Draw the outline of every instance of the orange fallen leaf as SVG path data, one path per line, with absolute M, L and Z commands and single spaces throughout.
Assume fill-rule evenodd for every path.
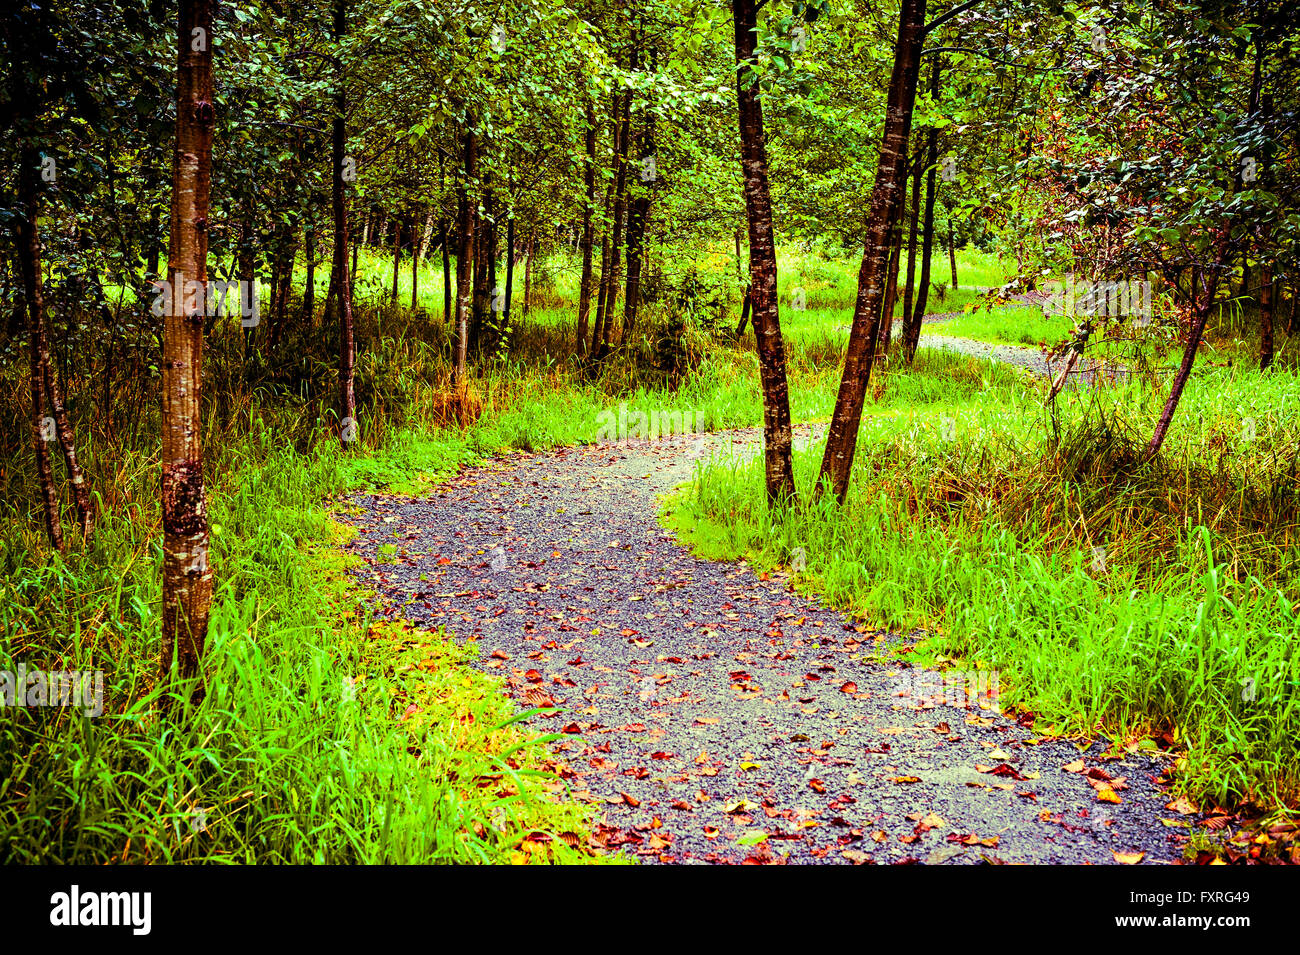
M 1134 865 L 1139 863 L 1145 858 L 1145 852 L 1121 852 L 1114 849 L 1113 854 L 1116 861 L 1121 864 L 1128 865 Z
M 1120 804 L 1122 801 L 1120 796 L 1108 785 L 1103 783 L 1096 787 L 1097 801 L 1115 804 Z

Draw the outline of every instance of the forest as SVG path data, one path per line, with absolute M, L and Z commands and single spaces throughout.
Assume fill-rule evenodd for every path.
M 0 858 L 12 865 L 557 864 L 1298 865 L 1300 860 L 1300 18 L 1287 0 L 15 0 L 0 18 Z

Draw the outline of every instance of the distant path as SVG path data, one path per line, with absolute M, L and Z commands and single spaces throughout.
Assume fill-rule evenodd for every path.
M 762 436 L 747 430 L 620 445 L 586 446 L 502 459 L 458 474 L 424 500 L 361 494 L 352 550 L 364 559 L 358 582 L 378 592 L 377 613 L 478 641 L 482 668 L 500 676 L 521 707 L 547 708 L 530 722 L 535 730 L 562 734 L 553 751 L 574 797 L 590 804 L 597 821 L 596 846 L 663 863 L 949 863 L 1112 863 L 1118 854 L 1142 853 L 1145 862 L 1167 862 L 1178 857 L 1177 829 L 1160 824 L 1169 797 L 1153 782 L 1164 764 L 1135 754 L 1114 758 L 1100 742 L 1081 751 L 1068 742 L 1047 740 L 956 690 L 940 693 L 941 675 L 884 659 L 888 647 L 908 638 L 868 629 L 792 590 L 784 576 L 761 580 L 746 564 L 703 561 L 684 549 L 656 519 L 660 496 L 692 478 L 696 465 L 716 454 L 754 454 Z M 1094 784 L 1114 776 L 1116 802 L 1102 801 Z M 385 543 L 399 547 L 393 557 L 379 557 Z

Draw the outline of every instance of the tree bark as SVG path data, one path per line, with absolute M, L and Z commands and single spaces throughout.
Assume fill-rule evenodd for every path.
M 535 226 L 530 233 L 527 245 L 527 251 L 525 263 L 525 275 L 524 298 L 522 312 L 522 318 L 527 317 L 531 303 L 531 279 L 536 237 Z
M 891 244 L 885 290 L 881 305 L 881 329 L 878 337 L 877 358 L 887 354 L 891 339 L 898 294 L 898 280 L 900 269 L 903 231 L 902 226 L 903 216 L 901 206 L 890 234 Z M 900 191 L 906 192 L 905 182 Z
M 902 337 L 905 345 L 912 320 L 915 296 L 916 258 L 920 220 L 922 171 L 925 167 L 925 150 L 918 144 L 917 153 L 911 175 L 912 186 L 908 222 L 908 242 L 906 276 L 906 282 L 904 290 Z
M 609 352 L 615 305 L 620 284 L 620 266 L 623 249 L 623 233 L 627 207 L 626 177 L 630 119 L 629 115 L 631 95 L 630 91 L 624 95 L 620 107 L 618 95 L 614 99 L 614 134 L 615 150 L 613 159 L 615 172 L 614 198 L 608 270 L 601 276 L 605 284 L 604 301 L 604 320 L 599 343 L 593 342 L 593 349 L 597 360 L 603 360 Z
M 745 291 L 742 306 L 742 313 L 734 337 L 739 338 L 743 335 L 750 320 L 751 306 L 751 298 L 750 289 L 747 287 Z
M 938 155 L 938 129 L 930 126 L 927 131 L 925 164 L 927 168 L 921 270 L 918 288 L 910 323 L 905 329 L 904 352 L 906 362 L 910 365 L 914 359 L 927 306 L 931 270 L 930 265 L 934 244 L 934 215 L 937 187 L 936 178 Z M 937 60 L 932 65 L 930 90 L 932 100 L 938 101 L 940 64 Z
M 878 319 L 890 253 L 890 229 L 902 201 L 901 192 L 924 33 L 925 0 L 902 0 L 881 152 L 871 203 L 867 240 L 859 273 L 858 293 L 841 382 L 829 430 L 818 483 L 818 494 L 829 488 L 841 503 L 846 498 L 866 391 L 880 328 Z
M 315 279 L 316 233 L 314 223 L 309 223 L 305 231 L 304 244 L 305 262 L 306 266 L 304 292 L 301 306 L 300 321 L 305 327 L 311 327 L 314 323 L 315 295 Z
M 29 360 L 31 423 L 38 480 L 47 535 L 53 548 L 61 552 L 65 545 L 60 514 L 60 497 L 54 481 L 49 444 L 52 437 L 53 419 L 46 423 L 46 393 L 49 362 L 49 348 L 46 328 L 40 240 L 38 231 L 39 197 L 38 173 L 39 153 L 25 144 L 20 162 L 19 183 L 23 213 L 18 223 L 20 268 L 24 285 L 29 343 Z
M 475 187 L 477 154 L 477 138 L 472 129 L 466 132 L 464 140 L 464 178 L 459 193 L 459 221 L 458 226 L 460 245 L 457 266 L 456 341 L 454 377 L 457 382 L 463 382 L 466 374 L 470 318 L 473 294 L 472 283 L 472 268 L 476 243 L 475 238 L 476 202 L 470 198 Z
M 198 301 L 187 304 L 191 290 L 206 288 L 212 140 L 215 118 L 212 66 L 212 30 L 213 0 L 180 0 L 178 32 L 176 147 L 174 152 L 168 269 L 173 294 L 163 322 L 161 489 L 163 537 L 161 680 L 199 678 L 193 696 L 196 702 L 205 694 L 200 669 L 208 625 L 213 580 L 208 561 L 209 534 L 205 500 L 201 416 L 203 340 L 202 290 L 194 294 Z
M 627 274 L 624 305 L 624 318 L 620 341 L 625 343 L 634 329 L 639 305 L 645 238 L 653 194 L 657 179 L 657 171 L 653 166 L 656 146 L 654 113 L 652 109 L 645 109 L 642 147 L 639 151 L 638 164 L 642 173 L 640 186 L 630 205 L 627 242 Z M 652 72 L 657 69 L 657 50 L 650 48 L 650 67 Z M 633 70 L 638 67 L 638 48 L 633 49 Z M 651 164 L 648 170 L 646 164 L 648 158 Z
M 1274 357 L 1274 285 L 1270 265 L 1265 259 L 1260 266 L 1260 280 L 1261 284 L 1259 302 L 1261 329 L 1260 369 L 1265 371 L 1272 364 Z
M 393 220 L 394 227 L 393 232 L 393 260 L 391 302 L 396 303 L 398 299 L 398 290 L 402 229 L 400 218 L 394 215 Z
M 749 235 L 751 300 L 764 400 L 765 485 L 769 506 L 793 506 L 797 500 L 792 467 L 792 436 L 783 341 L 779 320 L 779 303 L 777 293 L 777 267 L 768 178 L 762 107 L 754 74 L 757 33 L 757 12 L 755 0 L 732 0 L 737 76 L 738 111 L 742 168 Z
M 349 226 L 344 177 L 346 154 L 346 117 L 347 99 L 343 64 L 340 59 L 336 64 L 336 84 L 332 131 L 334 247 L 332 269 L 332 283 L 339 331 L 339 397 L 338 410 L 340 443 L 346 448 L 357 436 L 354 378 L 355 360 L 355 340 L 352 292 L 352 274 L 348 266 Z M 333 21 L 333 40 L 337 48 L 341 46 L 347 27 L 347 0 L 334 0 Z
M 951 288 L 954 290 L 958 289 L 958 279 L 957 266 L 955 254 L 955 240 L 953 223 L 950 215 L 948 226 L 948 253 L 950 262 L 951 280 Z
M 510 319 L 513 288 L 513 277 L 516 246 L 516 222 L 512 209 L 507 222 L 506 255 L 506 272 L 504 292 L 504 308 L 502 316 L 501 330 L 502 336 L 506 335 L 510 325 Z
M 417 221 L 413 216 L 411 221 L 412 239 L 412 253 L 411 276 L 412 287 L 411 300 L 411 309 L 414 314 L 418 304 L 418 276 L 421 257 L 419 253 L 422 250 L 423 240 L 420 241 L 421 250 L 417 250 L 416 246 L 417 240 Z
M 597 133 L 594 106 L 588 98 L 586 116 L 587 127 L 585 135 L 586 159 L 584 171 L 584 201 L 582 231 L 580 243 L 582 260 L 577 327 L 578 353 L 584 356 L 588 351 L 588 333 L 593 265 L 594 215 L 596 198 L 595 173 Z
M 1215 261 L 1211 267 L 1202 271 L 1198 290 L 1195 273 L 1192 279 L 1192 293 L 1194 297 L 1194 319 L 1181 363 L 1172 383 L 1171 390 L 1151 438 L 1145 450 L 1145 458 L 1152 458 L 1159 452 L 1167 433 L 1193 365 L 1209 315 L 1213 307 L 1218 283 L 1218 274 L 1228 260 L 1230 224 L 1225 222 L 1221 227 L 1221 234 L 1216 246 Z
M 452 309 L 452 288 L 450 262 L 449 240 L 446 220 L 440 216 L 439 223 L 440 241 L 442 258 L 443 282 L 444 324 L 449 328 L 451 327 Z

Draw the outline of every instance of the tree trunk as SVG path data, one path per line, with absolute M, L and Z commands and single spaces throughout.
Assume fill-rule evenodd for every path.
M 46 370 L 49 366 L 48 339 L 45 323 L 45 308 L 38 223 L 39 207 L 39 191 L 37 168 L 40 164 L 38 151 L 25 144 L 20 162 L 19 181 L 23 214 L 18 223 L 20 264 L 26 299 L 27 326 L 29 334 L 29 365 L 32 431 L 37 473 L 47 534 L 54 549 L 60 551 L 65 548 L 60 513 L 60 497 L 54 482 L 49 446 L 55 424 L 52 418 L 47 421 Z
M 516 222 L 512 209 L 507 222 L 506 255 L 506 272 L 504 292 L 504 306 L 501 325 L 501 332 L 503 336 L 507 334 L 510 324 L 511 305 L 513 289 L 513 278 L 516 244 Z
M 1229 246 L 1230 224 L 1224 223 L 1221 227 L 1221 234 L 1217 244 L 1215 262 L 1208 270 L 1208 277 L 1203 270 L 1200 279 L 1200 290 L 1194 273 L 1192 281 L 1192 293 L 1194 297 L 1194 319 L 1181 364 L 1175 375 L 1169 395 L 1145 452 L 1145 458 L 1154 457 L 1160 450 L 1190 374 L 1208 317 L 1213 307 L 1218 281 L 1218 274 L 1227 260 Z
M 488 275 L 489 271 L 487 259 L 492 210 L 491 193 L 489 188 L 485 193 L 483 205 L 484 217 L 479 221 L 476 215 L 476 226 L 473 269 L 474 275 L 470 338 L 471 348 L 477 356 L 482 350 L 483 329 L 486 314 L 491 304 L 488 292 Z
M 630 205 L 627 242 L 627 275 L 624 308 L 624 318 L 620 341 L 626 342 L 634 328 L 639 307 L 645 238 L 653 194 L 657 179 L 657 170 L 654 165 L 656 144 L 654 112 L 647 108 L 644 112 L 644 129 L 642 135 L 642 147 L 639 151 L 638 160 L 641 181 L 637 192 Z M 650 67 L 652 74 L 657 68 L 657 51 L 653 46 L 650 50 Z M 633 49 L 633 70 L 639 66 L 638 48 Z
M 475 188 L 477 153 L 477 139 L 475 133 L 471 130 L 466 132 L 464 142 L 464 179 L 459 194 L 459 221 L 458 226 L 460 245 L 457 266 L 457 288 L 456 321 L 457 337 L 454 368 L 454 378 L 458 383 L 464 381 L 466 373 L 470 319 L 473 295 L 472 282 L 472 269 L 476 244 L 475 237 L 476 201 L 470 198 Z
M 1270 265 L 1265 260 L 1260 266 L 1260 280 L 1261 284 L 1259 302 L 1261 329 L 1260 367 L 1264 371 L 1272 364 L 1274 356 L 1274 285 Z
M 902 337 L 906 344 L 907 333 L 911 326 L 915 296 L 916 258 L 920 220 L 922 171 L 925 167 L 926 151 L 918 144 L 917 153 L 911 175 L 912 188 L 908 221 L 908 241 L 906 275 L 906 282 L 904 290 Z
M 751 300 L 764 401 L 765 484 L 769 506 L 792 506 L 797 501 L 792 468 L 792 436 L 783 341 L 779 321 L 779 303 L 777 293 L 777 267 L 769 190 L 762 108 L 754 73 L 757 36 L 757 12 L 755 0 L 732 0 L 737 71 L 737 88 L 742 170 L 749 234 Z
M 860 269 L 857 296 L 843 374 L 829 431 L 818 483 L 818 494 L 829 488 L 841 503 L 846 498 L 866 391 L 872 367 L 880 325 L 878 319 L 890 253 L 890 230 L 902 201 L 902 185 L 924 33 L 925 0 L 902 0 L 881 152 L 871 203 L 867 240 Z
M 417 236 L 417 223 L 414 216 L 411 221 L 412 251 L 411 282 L 412 282 L 411 309 L 414 314 L 418 303 L 418 276 L 421 257 L 419 253 L 422 249 L 423 241 L 420 241 L 421 250 L 417 250 L 416 246 Z
M 316 249 L 315 245 L 316 233 L 314 224 L 309 224 L 305 231 L 304 249 L 306 262 L 305 281 L 301 310 L 301 323 L 308 328 L 314 325 L 315 293 L 315 261 Z
M 877 357 L 887 354 L 892 334 L 892 329 L 897 302 L 898 283 L 901 261 L 902 237 L 902 217 L 901 211 L 891 231 L 889 259 L 885 290 L 881 305 L 881 328 L 878 338 Z M 906 192 L 905 182 L 901 191 Z
M 393 260 L 391 302 L 396 303 L 398 299 L 398 288 L 402 232 L 401 221 L 395 214 L 393 218 Z
M 341 444 L 345 448 L 357 437 L 354 378 L 355 358 L 355 339 L 353 309 L 352 276 L 348 266 L 349 227 L 345 190 L 344 170 L 346 158 L 346 116 L 347 100 L 343 64 L 337 61 L 332 131 L 334 247 L 331 279 L 339 331 L 339 397 L 338 412 Z M 346 0 L 334 0 L 333 23 L 333 41 L 337 48 L 341 46 L 347 27 Z
M 423 262 L 429 250 L 435 221 L 435 210 L 432 205 L 427 208 L 424 227 L 420 239 L 420 243 L 417 257 L 419 262 Z M 413 231 L 414 229 L 414 219 L 413 221 Z
M 203 315 L 198 302 L 187 308 L 188 289 L 202 289 L 206 286 L 212 138 L 215 119 L 211 48 L 213 0 L 180 0 L 178 37 L 176 147 L 174 155 L 168 268 L 173 294 L 163 322 L 161 489 L 163 540 L 161 673 L 163 682 L 200 676 L 192 697 L 201 701 L 204 691 L 200 668 L 207 631 L 213 579 L 208 562 L 208 525 L 205 500 L 201 416 L 203 340 Z
M 451 327 L 452 305 L 452 288 L 450 262 L 449 240 L 445 218 L 440 217 L 439 222 L 440 241 L 442 258 L 443 282 L 444 324 L 449 328 Z
M 594 358 L 599 357 L 599 344 L 602 339 L 606 321 L 608 283 L 606 277 L 609 271 L 610 247 L 610 233 L 607 226 L 601 237 L 601 258 L 600 275 L 598 281 L 596 320 L 592 335 L 592 346 L 589 354 Z M 604 206 L 604 221 L 608 222 L 611 213 L 613 188 L 612 182 L 607 188 Z
M 937 187 L 936 178 L 936 169 L 938 158 L 938 131 L 936 127 L 928 127 L 927 135 L 925 163 L 927 170 L 921 269 L 919 284 L 910 323 L 905 329 L 904 349 L 905 359 L 909 365 L 913 362 L 927 306 L 931 272 L 930 265 L 934 244 L 934 213 Z M 938 102 L 940 65 L 937 60 L 932 64 L 930 89 L 932 101 Z
M 603 360 L 608 353 L 610 345 L 614 311 L 620 284 L 620 264 L 623 246 L 623 231 L 627 208 L 626 177 L 630 119 L 629 114 L 632 93 L 624 94 L 620 107 L 619 97 L 615 95 L 614 116 L 614 149 L 615 185 L 608 271 L 602 277 L 606 286 L 604 296 L 604 321 L 599 343 L 593 342 L 596 360 Z
M 950 262 L 951 280 L 951 288 L 954 290 L 958 289 L 958 279 L 957 266 L 955 254 L 955 243 L 954 228 L 950 213 L 948 228 L 948 253 Z
M 522 312 L 522 317 L 526 319 L 531 303 L 531 278 L 535 246 L 535 238 L 536 232 L 535 227 L 530 233 L 527 245 L 527 252 L 525 266 L 525 279 L 524 298 Z
M 738 339 L 743 335 L 750 320 L 751 304 L 751 290 L 746 288 L 742 305 L 742 313 L 734 336 Z
M 596 197 L 595 172 L 597 134 L 594 106 L 588 98 L 586 118 L 587 126 L 585 137 L 586 157 L 584 172 L 584 201 L 582 231 L 580 243 L 582 260 L 577 327 L 578 355 L 585 355 L 588 350 L 588 333 L 593 263 L 594 225 L 593 220 Z

